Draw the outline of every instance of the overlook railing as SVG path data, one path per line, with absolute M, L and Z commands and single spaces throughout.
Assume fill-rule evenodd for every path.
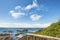
M 60 40 L 60 38 L 53 37 L 40 35 L 32 34 L 28 34 L 18 39 L 19 40 Z

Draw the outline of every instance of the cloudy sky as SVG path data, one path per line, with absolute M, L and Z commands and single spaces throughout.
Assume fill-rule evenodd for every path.
M 60 0 L 0 0 L 0 27 L 9 28 L 43 28 L 48 26 L 52 23 L 55 22 L 60 19 Z

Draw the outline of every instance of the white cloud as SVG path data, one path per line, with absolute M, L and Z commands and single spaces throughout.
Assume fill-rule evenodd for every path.
M 43 16 L 38 15 L 34 15 L 36 14 L 32 15 L 31 16 L 31 13 L 26 10 L 29 10 L 33 8 L 38 8 L 35 10 L 41 10 L 41 9 L 43 6 L 39 8 L 39 5 L 37 4 L 37 0 L 34 0 L 32 4 L 27 5 L 26 7 L 17 6 L 13 9 L 15 10 L 11 10 L 10 13 L 13 18 L 18 18 L 22 16 L 30 15 L 31 20 L 34 21 L 38 20 Z M 28 14 L 29 12 L 30 14 Z M 16 11 L 17 11 L 17 12 L 16 13 Z
M 25 7 L 23 7 L 19 6 L 19 5 L 14 8 L 14 10 L 11 10 L 10 13 L 11 16 L 16 19 L 17 18 L 27 15 L 28 15 L 28 14 L 24 12 L 28 12 L 26 11 L 32 9 L 30 8 L 34 8 L 38 7 L 37 0 L 34 0 L 33 3 L 33 4 L 28 5 Z
M 42 16 L 35 14 L 34 14 L 30 16 L 30 18 L 32 21 L 36 21 L 40 19 Z
M 11 10 L 10 13 L 14 13 L 14 10 Z
M 37 2 L 37 0 L 33 0 L 36 2 Z
M 15 10 L 21 10 L 19 11 L 24 10 L 24 8 L 18 5 L 18 6 L 15 7 Z
M 20 6 L 16 6 L 15 9 L 16 10 L 11 10 L 10 13 L 11 16 L 16 19 L 17 18 L 19 18 L 26 15 L 25 14 L 23 11 L 20 10 L 24 9 Z M 19 11 L 16 11 L 17 10 Z
M 38 3 L 37 5 L 36 0 L 34 0 L 33 3 L 34 4 L 30 4 L 25 7 L 25 10 L 30 10 L 32 8 L 38 7 Z
M 17 9 L 21 9 L 23 7 L 19 6 L 17 6 L 15 7 L 16 11 Z
M 0 27 L 7 28 L 44 28 L 49 26 L 51 24 L 49 23 L 42 24 L 38 23 L 33 23 L 35 24 L 29 23 L 0 23 Z
M 10 11 L 10 15 L 14 18 L 18 18 L 26 15 L 24 14 L 26 13 L 18 12 Z

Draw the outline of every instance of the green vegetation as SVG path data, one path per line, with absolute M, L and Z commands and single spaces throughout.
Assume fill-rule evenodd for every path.
M 48 27 L 43 29 L 36 32 L 34 33 L 36 34 L 45 35 L 49 36 L 58 37 L 60 38 L 60 20 L 58 22 L 54 23 L 53 23 Z

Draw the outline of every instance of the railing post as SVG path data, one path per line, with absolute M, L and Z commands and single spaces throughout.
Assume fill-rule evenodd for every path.
M 27 35 L 27 40 L 28 40 L 28 36 Z

